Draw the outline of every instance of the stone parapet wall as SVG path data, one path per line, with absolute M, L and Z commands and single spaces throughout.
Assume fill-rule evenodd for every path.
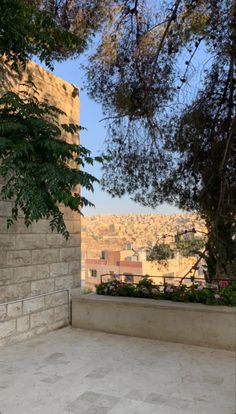
M 47 220 L 42 220 L 28 227 L 25 226 L 23 216 L 20 217 L 16 223 L 7 230 L 7 219 L 11 214 L 12 202 L 0 200 L 0 345 L 18 340 L 49 330 L 56 329 L 69 323 L 69 310 L 67 289 L 73 293 L 80 285 L 81 233 L 80 215 L 67 209 L 63 209 L 66 225 L 70 233 L 70 239 L 66 241 L 63 236 L 54 232 L 52 233 Z M 74 87 L 31 62 L 27 66 L 25 71 L 20 74 L 12 74 L 8 67 L 0 63 L 0 94 L 6 90 L 19 91 L 22 83 L 32 79 L 39 94 L 37 99 L 47 99 L 51 103 L 67 113 L 68 117 L 65 122 L 79 123 L 79 100 L 74 95 Z M 79 142 L 78 137 L 66 136 L 67 141 Z M 4 182 L 0 180 L 0 186 Z M 61 289 L 64 292 L 56 292 Z
M 236 311 L 236 307 L 216 306 L 205 305 L 197 303 L 185 303 L 139 298 L 107 296 L 92 294 L 81 295 L 72 299 L 72 326 L 76 328 L 96 330 L 109 333 L 154 339 L 169 342 L 177 343 L 222 349 L 235 351 L 236 343 L 236 326 L 235 321 Z

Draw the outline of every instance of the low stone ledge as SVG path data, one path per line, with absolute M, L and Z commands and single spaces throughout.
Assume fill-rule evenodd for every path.
M 106 332 L 160 340 L 229 350 L 235 350 L 236 328 L 236 307 L 216 306 L 211 306 L 193 303 L 181 303 L 148 299 L 105 296 L 93 294 L 81 295 L 72 299 L 72 326 L 80 328 L 95 330 Z

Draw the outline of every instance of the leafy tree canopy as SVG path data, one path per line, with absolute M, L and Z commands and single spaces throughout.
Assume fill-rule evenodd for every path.
M 159 243 L 157 242 L 149 251 L 147 256 L 147 260 L 150 261 L 156 261 L 163 264 L 163 263 L 166 264 L 167 262 L 167 260 L 175 258 L 174 257 L 174 253 L 173 251 L 168 244 L 163 243 Z
M 107 148 L 112 159 L 104 168 L 103 185 L 110 194 L 120 196 L 126 193 L 142 204 L 154 207 L 165 200 L 189 211 L 198 211 L 205 220 L 208 228 L 208 241 L 203 254 L 208 266 L 208 279 L 218 274 L 233 276 L 236 262 L 236 170 L 235 65 L 236 43 L 236 0 L 161 0 L 155 2 L 151 0 L 8 0 L 2 0 L 0 12 L 1 33 L 0 42 L 0 53 L 21 60 L 35 54 L 49 66 L 53 60 L 75 55 L 85 49 L 91 36 L 100 31 L 100 43 L 91 56 L 87 69 L 89 94 L 102 104 L 108 128 Z M 196 69 L 202 76 L 194 80 L 196 57 L 206 55 L 205 61 Z M 12 6 L 17 6 L 17 11 L 8 12 Z
M 64 137 L 65 133 L 78 134 L 79 126 L 71 124 L 60 124 L 59 120 L 60 116 L 65 115 L 61 110 L 47 102 L 41 102 L 37 100 L 35 86 L 31 84 L 28 88 L 28 92 L 19 94 L 7 92 L 0 99 L 0 175 L 6 180 L 0 194 L 4 199 L 13 201 L 12 217 L 8 219 L 8 226 L 18 219 L 19 211 L 24 212 L 25 224 L 28 226 L 34 221 L 44 218 L 50 219 L 50 226 L 68 239 L 69 235 L 66 227 L 61 206 L 65 206 L 78 213 L 87 205 L 92 205 L 88 200 L 80 195 L 79 190 L 74 190 L 79 186 L 93 191 L 93 183 L 97 181 L 95 177 L 82 170 L 86 163 L 91 165 L 95 161 L 102 162 L 104 157 L 91 157 L 90 151 L 80 145 L 75 145 L 65 142 Z M 1 67 L 9 63 L 14 70 L 20 70 L 31 56 L 35 55 L 51 69 L 53 68 L 53 61 L 65 59 L 71 56 L 75 56 L 83 52 L 90 37 L 99 26 L 98 13 L 94 4 L 90 6 L 88 2 L 81 1 L 79 5 L 68 1 L 63 2 L 19 0 L 1 0 L 0 5 L 0 49 Z
M 12 92 L 8 92 L 0 98 L 0 175 L 6 180 L 1 192 L 4 199 L 13 201 L 12 217 L 8 219 L 8 226 L 18 219 L 19 210 L 23 211 L 26 225 L 29 226 L 32 222 L 44 218 L 50 219 L 50 227 L 68 238 L 69 234 L 65 225 L 63 213 L 59 207 L 63 205 L 80 214 L 83 206 L 92 205 L 88 200 L 80 195 L 79 190 L 75 190 L 76 186 L 80 185 L 88 190 L 93 190 L 93 183 L 98 180 L 93 176 L 77 168 L 84 167 L 85 163 L 93 164 L 94 159 L 90 156 L 90 151 L 83 147 L 75 144 L 69 144 L 63 140 L 63 133 L 77 134 L 79 127 L 73 124 L 59 124 L 57 115 L 64 115 L 59 109 L 44 102 L 40 102 L 31 94 L 18 95 Z
M 199 255 L 204 248 L 206 241 L 203 237 L 199 238 L 192 237 L 188 239 L 181 237 L 182 238 L 178 238 L 176 244 L 176 248 L 182 256 L 187 257 L 193 256 L 195 255 Z
M 0 44 L 0 57 L 5 55 L 7 59 L 16 68 L 18 63 L 23 63 L 33 55 L 37 55 L 41 61 L 44 61 L 48 67 L 52 67 L 52 61 L 56 59 L 59 60 L 82 51 L 86 44 L 85 39 L 80 38 L 58 26 L 56 22 L 48 12 L 39 10 L 24 0 L 2 0 L 0 3 L 0 25 L 1 29 Z
M 121 196 L 126 192 L 136 201 L 148 206 L 156 207 L 160 203 L 167 201 L 189 211 L 198 211 L 206 221 L 209 233 L 204 257 L 208 265 L 210 279 L 217 274 L 234 276 L 236 256 L 236 143 L 235 93 L 236 81 L 235 71 L 236 33 L 236 0 L 183 0 L 151 2 L 142 0 L 131 2 L 122 2 L 123 6 L 117 11 L 112 23 L 104 32 L 100 46 L 91 57 L 88 69 L 88 88 L 92 97 L 103 105 L 108 131 L 107 147 L 112 159 L 104 168 L 103 186 L 111 194 Z M 196 73 L 194 62 L 205 54 L 204 62 L 197 68 L 202 76 L 195 81 Z
M 4 55 L 16 66 L 19 62 L 23 63 L 28 59 L 35 55 L 51 69 L 53 68 L 53 61 L 59 61 L 71 57 L 75 57 L 82 53 L 90 43 L 91 38 L 103 27 L 105 21 L 109 21 L 112 17 L 115 4 L 120 2 L 108 0 L 5 0 L 0 1 L 0 26 L 1 30 L 0 43 L 0 57 Z

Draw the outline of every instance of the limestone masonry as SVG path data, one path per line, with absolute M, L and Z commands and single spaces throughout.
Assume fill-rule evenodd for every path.
M 71 235 L 68 241 L 58 234 L 51 232 L 48 221 L 42 220 L 26 229 L 22 216 L 8 231 L 6 221 L 11 213 L 11 202 L 0 200 L 0 345 L 22 339 L 67 325 L 69 321 L 70 308 L 69 293 L 73 291 L 80 286 L 80 248 L 81 244 L 80 225 L 80 215 L 64 209 L 66 225 Z M 33 81 L 39 94 L 37 99 L 47 99 L 51 103 L 63 110 L 68 115 L 67 122 L 78 123 L 79 111 L 79 100 L 74 95 L 74 87 L 30 61 L 22 75 L 11 72 L 7 66 L 1 63 L 0 68 L 0 94 L 7 90 L 19 91 L 27 80 Z M 69 135 L 66 139 L 71 142 L 71 138 Z M 78 142 L 78 137 L 72 139 Z

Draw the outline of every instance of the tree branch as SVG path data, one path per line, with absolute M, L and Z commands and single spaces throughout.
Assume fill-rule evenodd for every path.
M 155 62 L 156 63 L 160 54 L 164 43 L 170 29 L 171 24 L 174 19 L 175 21 L 177 11 L 180 5 L 181 1 L 182 0 L 176 0 L 173 10 L 171 15 L 167 21 L 168 22 L 165 29 L 159 44 L 154 60 Z M 151 77 L 152 79 L 155 69 L 155 67 L 153 67 L 153 71 L 152 72 Z
M 194 275 L 195 275 L 198 265 L 203 258 L 207 256 L 205 254 L 207 250 L 207 248 L 205 248 L 203 252 L 200 253 L 199 257 L 196 262 L 189 270 L 181 279 L 179 283 L 182 284 L 183 280 L 194 270 Z

